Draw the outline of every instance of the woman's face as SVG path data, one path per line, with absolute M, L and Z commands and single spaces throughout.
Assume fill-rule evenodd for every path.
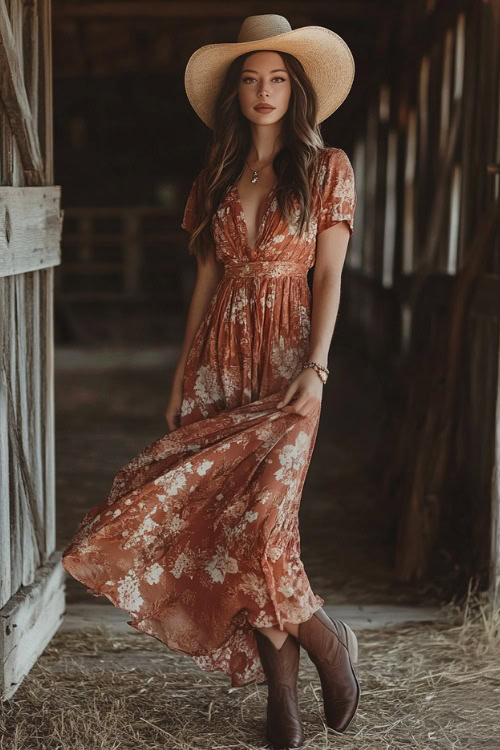
M 282 58 L 277 52 L 267 51 L 259 51 L 247 57 L 243 65 L 238 88 L 239 99 L 241 111 L 248 120 L 258 125 L 268 125 L 279 121 L 287 111 L 291 92 L 290 78 Z M 255 107 L 264 104 L 270 105 L 273 109 L 255 109 Z

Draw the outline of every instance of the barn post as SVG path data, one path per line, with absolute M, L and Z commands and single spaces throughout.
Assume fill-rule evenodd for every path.
M 500 593 L 500 327 L 499 325 L 497 375 L 495 427 L 493 467 L 492 478 L 491 509 L 491 539 L 489 588 L 491 600 L 496 604 Z

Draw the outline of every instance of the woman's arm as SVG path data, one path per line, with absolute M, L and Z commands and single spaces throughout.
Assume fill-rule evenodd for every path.
M 216 260 L 213 250 L 204 261 L 197 257 L 197 278 L 190 303 L 186 322 L 186 326 L 183 344 L 176 366 L 173 379 L 173 389 L 182 387 L 185 366 L 195 335 L 208 307 L 217 286 L 223 275 L 223 264 Z
M 330 345 L 336 321 L 340 298 L 341 276 L 351 231 L 345 221 L 340 221 L 322 232 L 317 237 L 316 258 L 313 277 L 310 343 L 307 361 L 313 361 L 326 367 Z M 317 373 L 311 368 L 305 368 L 293 379 L 282 400 L 276 406 L 284 411 L 299 414 L 305 416 L 313 416 L 321 403 L 324 387 Z
M 317 248 L 312 287 L 312 305 L 310 343 L 308 361 L 314 361 L 327 367 L 328 354 L 336 322 L 340 302 L 341 276 L 346 254 L 350 233 L 346 221 L 341 221 L 318 235 L 317 242 Z

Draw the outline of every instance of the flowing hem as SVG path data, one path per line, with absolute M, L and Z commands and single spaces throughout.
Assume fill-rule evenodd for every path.
M 231 625 L 229 634 L 225 633 L 220 643 L 216 646 L 194 652 L 173 646 L 154 632 L 150 625 L 142 624 L 148 621 L 162 622 L 161 618 L 149 613 L 137 620 L 131 611 L 118 605 L 118 595 L 114 592 L 107 592 L 95 587 L 90 587 L 86 581 L 71 571 L 71 562 L 67 566 L 64 561 L 69 560 L 71 556 L 67 556 L 63 561 L 63 567 L 70 575 L 84 585 L 93 597 L 105 597 L 117 608 L 134 618 L 126 623 L 140 633 L 153 637 L 172 651 L 188 656 L 194 660 L 198 667 L 204 671 L 221 672 L 231 678 L 231 687 L 242 687 L 252 684 L 267 685 L 268 682 L 260 665 L 254 675 L 247 679 L 239 677 L 237 673 L 224 669 L 220 664 L 216 665 L 214 659 L 204 662 L 205 658 L 217 653 L 221 653 L 230 646 L 240 630 L 244 636 L 256 627 L 255 623 L 256 618 L 249 617 L 248 607 L 244 607 L 234 613 L 229 621 Z M 320 608 L 325 604 L 325 600 L 311 591 L 311 597 L 316 601 L 305 609 L 306 616 L 299 619 L 293 616 L 285 620 L 277 609 L 276 621 L 271 627 L 277 627 L 283 631 L 282 623 L 299 624 L 306 621 Z M 274 600 L 269 590 L 268 592 L 274 605 Z

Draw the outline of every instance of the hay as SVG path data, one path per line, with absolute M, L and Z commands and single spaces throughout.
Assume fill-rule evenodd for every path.
M 151 750 L 161 748 L 176 750 L 218 750 L 265 747 L 264 733 L 267 687 L 261 686 L 230 687 L 226 675 L 202 671 L 187 657 L 168 650 L 158 640 L 136 633 L 120 637 L 102 626 L 89 631 L 58 633 L 13 697 L 0 707 L 0 749 L 5 750 Z M 500 609 L 471 593 L 463 606 L 448 605 L 446 622 L 407 625 L 391 629 L 359 631 L 360 659 L 357 670 L 362 690 L 360 709 L 345 735 L 325 728 L 322 718 L 321 689 L 315 668 L 302 650 L 299 684 L 300 705 L 307 738 L 304 748 L 355 748 L 359 750 L 396 750 L 411 748 L 494 750 L 499 748 L 500 718 Z

